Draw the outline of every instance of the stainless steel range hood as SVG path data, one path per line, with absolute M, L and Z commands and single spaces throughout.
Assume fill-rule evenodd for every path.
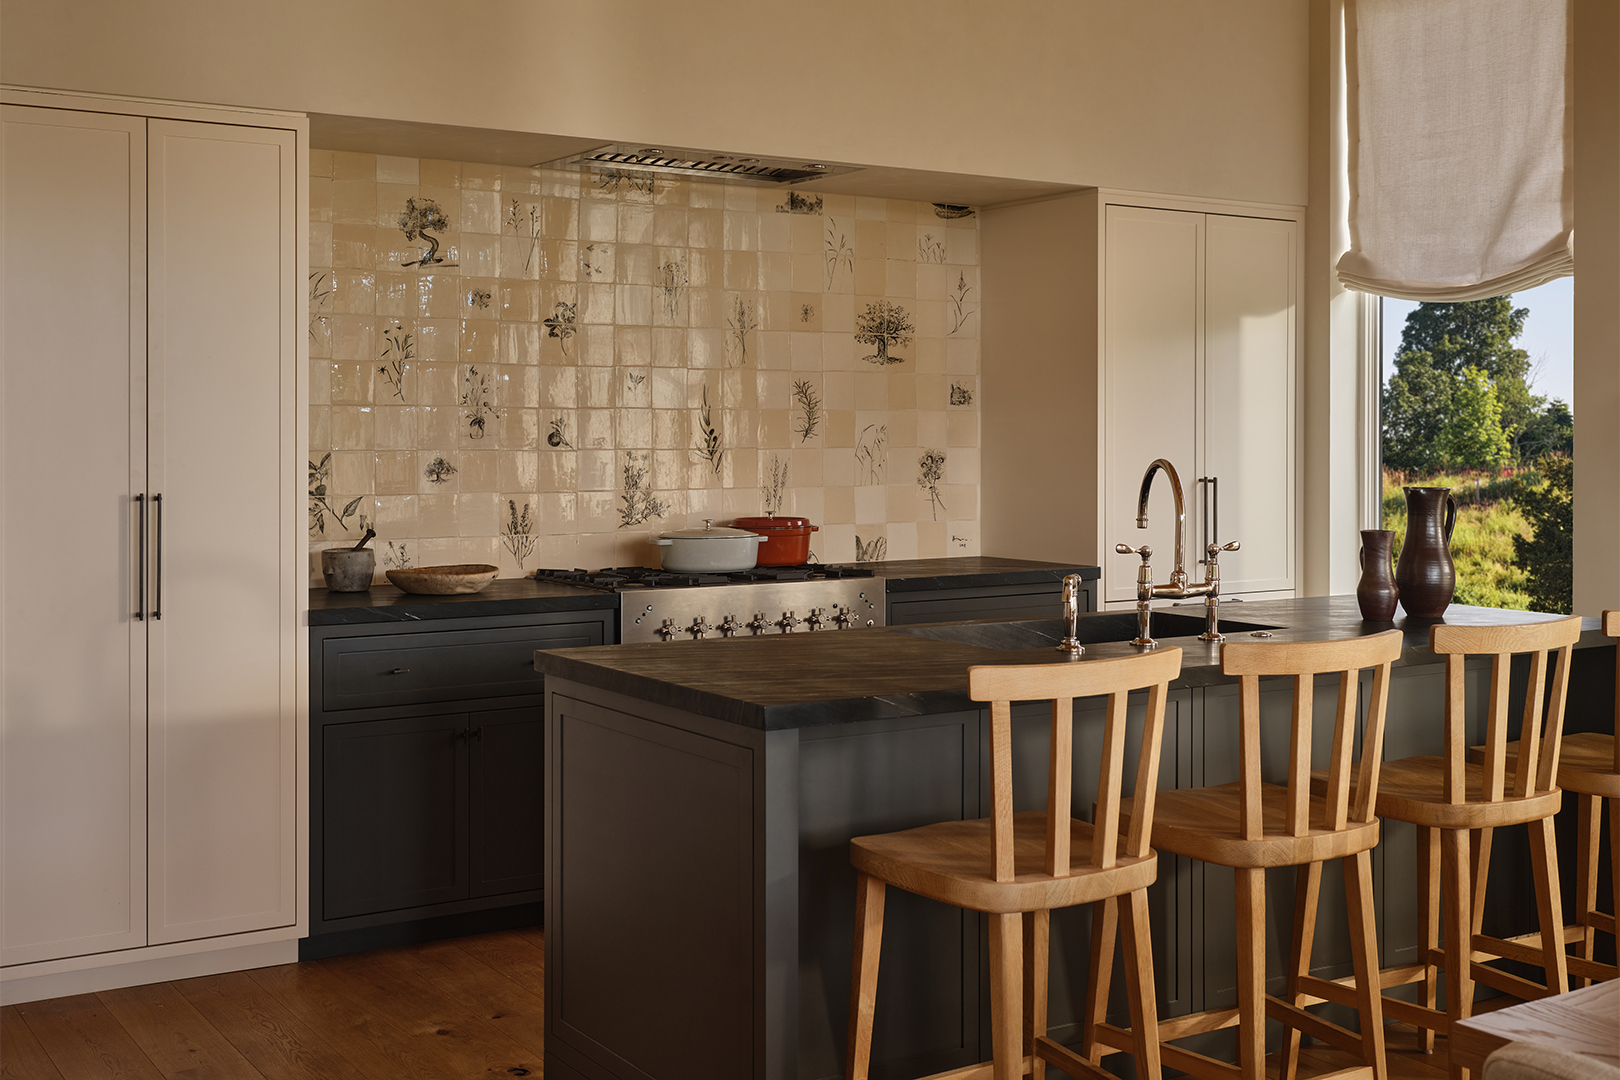
M 761 186 L 782 186 L 859 171 L 858 167 L 826 163 L 633 144 L 610 144 L 586 152 L 535 164 L 534 168 L 568 168 L 611 174 L 642 174 L 690 180 Z

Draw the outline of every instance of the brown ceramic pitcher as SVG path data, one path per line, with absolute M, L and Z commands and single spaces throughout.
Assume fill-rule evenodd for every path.
M 1361 530 L 1362 545 L 1361 554 L 1362 574 L 1356 592 L 1359 608 L 1364 621 L 1381 623 L 1393 621 L 1399 595 L 1392 573 L 1393 530 Z
M 1404 487 L 1407 504 L 1407 523 L 1405 536 L 1397 564 L 1396 577 L 1400 603 L 1408 615 L 1423 618 L 1440 618 L 1454 595 L 1456 574 L 1449 547 L 1458 508 L 1447 487 Z

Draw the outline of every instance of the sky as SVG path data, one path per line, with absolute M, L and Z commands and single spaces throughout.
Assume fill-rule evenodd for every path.
M 1573 278 L 1566 276 L 1535 288 L 1513 294 L 1512 306 L 1529 308 L 1523 332 L 1515 344 L 1529 353 L 1532 365 L 1531 392 L 1552 399 L 1561 399 L 1573 407 Z M 1393 361 L 1398 352 L 1406 315 L 1417 307 L 1417 303 L 1382 297 L 1382 328 L 1384 373 L 1386 381 L 1393 372 Z

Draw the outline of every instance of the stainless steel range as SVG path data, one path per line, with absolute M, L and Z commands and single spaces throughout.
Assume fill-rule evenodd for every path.
M 620 596 L 619 641 L 623 643 L 710 639 L 775 634 L 825 632 L 884 624 L 883 581 L 867 568 L 811 564 L 792 567 L 766 567 L 726 574 L 685 574 L 635 567 L 595 571 L 542 569 L 534 572 L 537 579 L 612 592 Z

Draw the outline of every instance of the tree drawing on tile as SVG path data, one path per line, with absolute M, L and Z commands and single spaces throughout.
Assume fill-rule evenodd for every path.
M 543 321 L 548 337 L 559 339 L 564 356 L 570 358 L 570 343 L 577 330 L 577 304 L 558 301 L 554 305 L 552 315 Z
M 333 276 L 331 271 L 315 271 L 309 275 L 309 310 L 310 314 L 309 335 L 312 342 L 318 340 L 316 329 L 317 325 L 324 322 L 334 294 Z
M 531 514 L 530 504 L 526 501 L 520 515 L 514 500 L 508 499 L 509 518 L 502 526 L 502 543 L 512 555 L 521 571 L 525 569 L 525 560 L 533 552 L 537 539 L 531 535 L 534 523 Z
M 795 192 L 789 192 L 787 199 L 775 208 L 777 213 L 786 213 L 810 215 L 818 215 L 822 213 L 823 207 L 823 195 L 817 194 L 812 197 Z
M 715 474 L 720 474 L 725 451 L 721 436 L 712 421 L 712 412 L 709 401 L 707 384 L 703 387 L 702 401 L 699 410 L 699 427 L 700 439 L 696 449 L 699 455 L 710 464 Z
M 435 232 L 442 233 L 450 228 L 450 220 L 438 203 L 433 199 L 410 197 L 406 200 L 405 209 L 398 215 L 397 224 L 409 242 L 420 239 L 429 245 L 420 259 L 401 263 L 403 267 L 418 266 L 422 267 L 435 266 L 453 267 L 457 264 L 447 264 L 439 253 L 440 239 L 431 234 Z
M 646 381 L 647 377 L 645 374 L 633 372 L 627 372 L 627 390 L 631 393 L 636 392 Z
M 497 414 L 493 404 L 493 389 L 489 373 L 480 371 L 475 365 L 469 365 L 464 376 L 460 403 L 466 411 L 464 415 L 468 423 L 468 436 L 472 439 L 483 439 L 486 433 L 487 422 Z
M 855 538 L 856 552 L 855 561 L 860 562 L 882 561 L 887 557 L 887 542 L 886 537 L 880 536 L 864 542 L 858 534 Z
M 690 273 L 685 260 L 673 260 L 660 265 L 655 276 L 655 283 L 658 289 L 663 312 L 667 320 L 673 322 L 679 318 L 680 305 L 690 281 Z
M 887 479 L 887 425 L 866 425 L 857 440 L 854 454 L 859 473 L 859 482 L 864 485 L 886 484 Z
M 976 311 L 976 307 L 969 307 L 967 298 L 972 289 L 965 280 L 965 273 L 959 273 L 959 281 L 953 288 L 949 299 L 952 316 L 952 325 L 947 334 L 955 335 Z
M 815 307 L 811 304 L 805 303 L 801 305 L 799 316 L 799 321 L 803 324 L 810 323 L 815 317 Z
M 566 432 L 566 418 L 557 418 L 550 421 L 550 430 L 546 438 L 548 445 L 555 448 L 575 449 Z
M 516 198 L 510 200 L 505 219 L 505 225 L 513 230 L 520 239 L 526 229 L 531 241 L 523 272 L 528 273 L 534 262 L 538 249 L 538 241 L 542 232 L 542 213 L 539 204 L 530 204 L 526 213 Z
M 890 350 L 904 347 L 911 344 L 915 330 L 910 313 L 903 307 L 884 298 L 868 304 L 865 310 L 857 317 L 854 341 L 860 344 L 876 346 L 877 351 L 862 358 L 868 362 L 882 366 L 904 363 L 905 357 L 890 354 Z
M 608 245 L 591 243 L 585 246 L 580 253 L 581 268 L 587 277 L 595 279 L 603 277 L 606 273 L 606 262 L 611 249 Z
M 403 331 L 403 327 L 397 324 L 383 333 L 384 345 L 379 357 L 382 363 L 377 372 L 384 375 L 394 394 L 400 401 L 404 402 L 403 379 L 406 363 L 414 358 L 415 341 L 412 333 Z
M 944 263 L 946 258 L 946 248 L 943 240 L 936 238 L 932 232 L 925 232 L 918 238 L 918 251 L 917 258 L 919 262 L 939 264 Z
M 469 300 L 472 306 L 479 309 L 489 309 L 492 299 L 492 292 L 481 288 L 473 288 L 469 294 Z
M 966 550 L 969 546 L 970 542 L 968 538 L 959 536 L 952 534 L 950 538 L 951 542 L 955 544 L 960 549 Z
M 424 471 L 425 476 L 432 484 L 442 484 L 448 481 L 451 476 L 458 472 L 457 467 L 448 462 L 442 455 L 436 455 Z
M 762 491 L 762 499 L 765 512 L 769 515 L 775 515 L 782 511 L 789 473 L 789 465 L 779 456 L 773 455 L 769 473 Z
M 949 404 L 953 406 L 964 406 L 971 405 L 974 399 L 972 390 L 957 383 L 953 382 L 950 387 Z
M 752 308 L 740 295 L 735 297 L 726 321 L 728 354 L 734 367 L 747 364 L 747 335 L 758 327 L 757 315 Z
M 358 496 L 347 503 L 340 510 L 331 503 L 328 490 L 332 454 L 328 451 L 318 463 L 309 461 L 308 495 L 309 499 L 309 529 L 312 537 L 325 536 L 328 518 L 345 531 L 349 532 L 348 519 L 355 515 L 364 496 Z
M 667 503 L 657 497 L 652 487 L 646 463 L 647 457 L 646 452 L 638 453 L 626 450 L 623 470 L 624 492 L 621 498 L 623 505 L 620 509 L 621 522 L 619 527 L 624 528 L 642 524 L 652 518 L 665 517 L 668 512 Z
M 407 542 L 401 541 L 397 544 L 392 541 L 388 541 L 386 547 L 381 554 L 385 569 L 403 569 L 410 568 L 413 564 L 412 558 L 408 552 Z
M 822 402 L 814 386 L 807 380 L 797 380 L 793 385 L 793 398 L 795 407 L 794 430 L 801 438 L 801 442 L 806 442 L 820 432 L 819 428 L 822 418 Z
M 832 217 L 828 217 L 824 248 L 824 259 L 826 270 L 826 289 L 830 291 L 837 275 L 840 270 L 854 271 L 855 252 L 846 232 Z
M 596 185 L 599 190 L 615 193 L 627 193 L 648 196 L 655 194 L 655 181 L 652 177 L 617 169 L 600 169 L 595 171 Z
M 939 512 L 945 509 L 939 487 L 942 482 L 946 456 L 943 451 L 927 449 L 919 459 L 919 473 L 917 482 L 929 495 L 934 520 L 938 520 Z
M 934 211 L 937 217 L 944 219 L 958 219 L 973 216 L 974 212 L 972 206 L 953 204 L 933 203 Z

